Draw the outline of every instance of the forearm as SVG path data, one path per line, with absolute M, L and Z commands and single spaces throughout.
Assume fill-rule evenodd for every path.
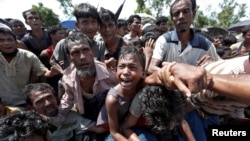
M 208 89 L 216 92 L 227 97 L 229 97 L 238 100 L 247 104 L 250 104 L 250 92 L 250 75 L 244 75 L 246 74 L 238 75 L 215 75 L 214 73 L 211 85 L 208 88 Z
M 140 140 L 137 135 L 133 130 L 129 129 L 124 129 L 123 132 L 123 134 L 127 137 L 129 141 L 140 141 Z

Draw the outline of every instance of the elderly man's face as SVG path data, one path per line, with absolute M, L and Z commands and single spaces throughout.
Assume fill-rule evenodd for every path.
M 31 91 L 31 95 L 30 98 L 32 102 L 33 108 L 37 113 L 47 116 L 55 116 L 57 114 L 58 110 L 58 104 L 56 98 L 53 93 L 50 89 L 47 89 L 43 91 Z

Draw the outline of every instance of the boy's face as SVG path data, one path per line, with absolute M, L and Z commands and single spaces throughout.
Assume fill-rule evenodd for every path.
M 85 34 L 92 40 L 94 39 L 94 37 L 96 34 L 98 30 L 99 26 L 99 24 L 97 20 L 91 17 L 87 18 L 79 18 L 77 22 L 76 21 L 76 26 L 81 32 Z
M 16 50 L 17 42 L 12 35 L 6 34 L 4 34 L 0 33 L 0 52 L 7 53 L 12 53 Z
M 107 21 L 109 22 L 103 22 L 100 27 L 100 33 L 102 37 L 105 42 L 114 39 L 117 31 L 117 25 L 116 27 L 115 22 L 111 21 Z
M 144 70 L 137 56 L 133 54 L 126 54 L 128 55 L 120 56 L 118 60 L 117 71 L 117 77 L 119 81 L 121 87 L 124 89 L 132 91 L 136 89 L 139 81 L 143 78 L 144 74 L 143 70 Z
M 118 28 L 118 30 L 117 34 L 121 36 L 122 37 L 127 34 L 129 33 L 128 27 L 127 26 L 123 26 L 120 28 Z

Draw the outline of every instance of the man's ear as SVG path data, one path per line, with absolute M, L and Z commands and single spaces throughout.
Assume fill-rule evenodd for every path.
M 193 12 L 193 21 L 195 18 L 196 14 L 196 10 L 191 11 Z

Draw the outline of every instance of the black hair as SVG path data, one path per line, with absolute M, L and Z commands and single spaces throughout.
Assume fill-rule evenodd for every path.
M 50 35 L 54 35 L 55 34 L 59 31 L 64 30 L 64 29 L 59 23 L 58 25 L 54 25 L 49 27 L 47 31 L 48 35 L 50 39 L 51 41 L 51 39 Z
M 245 35 L 249 30 L 250 32 L 250 25 L 246 25 L 248 26 L 244 26 L 241 31 L 242 31 L 242 34 Z
M 9 29 L 4 27 L 0 27 L 0 33 L 3 34 L 11 35 L 15 40 L 17 39 L 15 34 Z
M 8 115 L 0 118 L 0 140 L 3 141 L 19 141 L 32 135 L 38 135 L 40 136 L 45 140 L 43 141 L 47 141 L 48 125 L 40 116 L 40 115 L 36 113 L 33 111 L 20 111 L 22 112 L 17 112 L 13 114 Z
M 78 22 L 80 18 L 90 18 L 90 17 L 97 20 L 98 23 L 101 24 L 101 20 L 98 13 L 96 8 L 90 4 L 88 3 L 82 3 L 78 4 L 74 9 L 73 14 L 76 18 Z
M 226 35 L 223 39 L 222 41 L 223 45 L 228 46 L 226 45 L 231 45 L 235 43 L 237 43 L 237 38 L 233 35 Z
M 55 92 L 52 86 L 46 83 L 32 83 L 27 85 L 26 85 L 22 91 L 22 95 L 23 95 L 25 99 L 27 104 L 32 105 L 33 105 L 32 100 L 31 102 L 31 97 L 32 91 L 43 91 L 48 89 L 51 90 L 52 93 L 55 94 Z
M 168 18 L 165 16 L 161 16 L 159 17 L 158 17 L 155 23 L 158 27 L 162 22 L 168 22 Z
M 143 115 L 146 119 L 148 123 L 151 130 L 158 135 L 159 135 L 162 140 L 167 140 L 171 138 L 171 131 L 170 127 L 171 123 L 173 123 L 180 124 L 182 120 L 184 117 L 184 104 L 185 102 L 183 96 L 179 93 L 174 91 L 168 90 L 165 87 L 161 86 L 146 86 L 137 94 L 139 94 L 140 104 Z
M 160 28 L 157 26 L 153 24 L 154 25 L 149 25 L 145 27 L 142 31 L 142 35 L 143 35 L 149 32 L 160 32 Z
M 145 56 L 143 52 L 144 51 L 139 48 L 135 46 L 123 46 L 121 49 L 119 56 L 119 58 L 122 58 L 128 54 L 132 54 L 138 57 L 138 59 L 143 69 L 144 71 L 145 69 L 145 63 L 146 61 Z M 119 59 L 118 60 L 119 62 Z
M 27 20 L 27 13 L 29 13 L 29 12 L 33 15 L 38 15 L 40 19 L 41 19 L 41 18 L 40 14 L 36 11 L 32 9 L 29 9 L 25 11 L 24 10 L 22 14 L 24 19 Z
M 141 37 L 140 42 L 141 47 L 145 47 L 145 44 L 150 38 L 154 40 L 155 42 L 157 40 L 158 36 L 159 35 L 157 35 L 153 32 L 149 32 L 145 34 Z
M 117 25 L 117 21 L 115 16 L 114 13 L 107 9 L 101 7 L 99 12 L 99 16 L 100 16 L 102 22 L 114 22 L 115 24 L 116 25 Z
M 129 16 L 128 20 L 127 18 L 127 22 L 129 25 L 133 23 L 134 22 L 134 18 L 136 18 L 140 21 L 141 21 L 141 17 L 139 15 L 136 14 L 134 15 Z
M 83 33 L 79 31 L 77 31 L 69 35 L 65 38 L 65 44 L 67 45 L 66 52 L 68 56 L 70 53 L 70 47 L 68 45 L 69 42 L 73 42 L 81 40 L 84 41 L 89 44 L 89 47 L 92 48 L 92 43 L 88 36 Z
M 128 26 L 127 20 L 123 19 L 118 19 L 117 22 L 117 27 L 120 28 L 124 26 L 128 27 L 126 26 Z

